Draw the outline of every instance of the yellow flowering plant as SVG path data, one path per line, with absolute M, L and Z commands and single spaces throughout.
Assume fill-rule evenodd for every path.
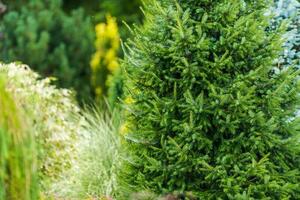
M 118 53 L 120 45 L 120 39 L 117 22 L 115 18 L 109 15 L 108 14 L 106 18 L 107 22 L 105 23 L 101 23 L 95 26 L 96 35 L 96 39 L 95 44 L 96 51 L 93 56 L 90 63 L 92 74 L 91 81 L 94 88 L 96 97 L 98 100 L 102 97 L 107 95 L 108 89 L 111 84 L 114 75 L 118 72 L 119 68 L 118 57 Z

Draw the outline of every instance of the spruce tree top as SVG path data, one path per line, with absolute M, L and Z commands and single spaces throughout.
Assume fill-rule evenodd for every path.
M 271 1 L 263 0 L 221 0 L 217 1 L 207 0 L 165 0 L 160 3 L 156 1 L 147 5 L 145 26 L 136 30 L 135 40 L 130 44 L 124 66 L 128 73 L 127 81 L 129 97 L 132 101 L 128 106 L 127 126 L 128 130 L 125 136 L 130 154 L 124 165 L 121 177 L 121 182 L 124 192 L 121 196 L 134 191 L 149 190 L 158 194 L 176 191 L 192 194 L 197 199 L 300 199 L 300 150 L 298 125 L 299 120 L 294 114 L 299 105 L 299 85 L 297 78 L 299 72 L 292 68 L 285 69 L 279 72 L 274 70 L 274 63 L 281 49 L 281 31 L 268 32 L 269 18 L 264 14 Z

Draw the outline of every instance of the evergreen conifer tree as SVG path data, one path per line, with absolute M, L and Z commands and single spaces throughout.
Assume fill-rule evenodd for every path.
M 294 68 L 285 68 L 280 71 L 274 69 L 274 64 L 280 53 L 282 44 L 282 30 L 266 31 L 270 24 L 270 18 L 265 14 L 271 3 L 267 0 L 222 0 L 218 1 L 202 0 L 164 0 L 159 3 L 155 1 L 146 5 L 146 18 L 144 26 L 136 30 L 135 37 L 129 48 L 124 64 L 127 74 L 126 82 L 128 90 L 128 113 L 126 117 L 126 127 L 124 135 L 129 154 L 120 173 L 120 183 L 123 188 L 121 198 L 132 192 L 146 190 L 159 194 L 167 194 L 175 191 L 200 199 L 300 199 L 300 170 L 299 119 L 295 113 L 299 106 L 299 90 L 298 71 Z

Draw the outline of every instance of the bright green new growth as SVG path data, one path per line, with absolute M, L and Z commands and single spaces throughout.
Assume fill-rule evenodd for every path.
M 299 136 L 299 119 L 295 113 L 299 106 L 299 83 L 297 79 L 299 71 L 292 69 L 275 70 L 274 63 L 280 52 L 281 34 L 277 32 L 268 33 L 269 20 L 265 14 L 270 1 L 264 0 L 251 1 L 235 0 L 210 1 L 206 0 L 177 0 L 165 0 L 160 3 L 154 2 L 147 5 L 145 25 L 136 31 L 136 36 L 130 47 L 124 66 L 128 71 L 127 84 L 130 89 L 128 93 L 133 103 L 128 105 L 128 132 L 125 136 L 130 153 L 129 158 L 125 161 L 120 179 L 123 189 L 120 199 L 133 191 L 147 190 L 159 194 L 177 191 L 191 195 L 198 199 L 300 199 L 300 151 Z
M 33 135 L 25 121 L 24 114 L 18 109 L 20 109 L 15 103 L 8 92 L 6 91 L 5 86 L 6 82 L 2 75 L 0 78 L 0 149 L 0 200 L 7 200 L 5 199 L 14 200 L 33 200 L 38 199 L 38 194 L 37 170 L 36 155 L 37 157 L 36 146 L 33 137 Z

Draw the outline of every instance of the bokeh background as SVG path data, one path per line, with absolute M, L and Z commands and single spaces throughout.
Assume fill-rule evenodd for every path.
M 127 41 L 131 35 L 127 25 L 131 26 L 140 24 L 143 20 L 143 16 L 140 8 L 141 4 L 140 0 L 58 0 L 2 0 L 1 5 L 0 40 L 0 60 L 6 63 L 16 61 L 30 65 L 37 72 L 46 77 L 55 77 L 57 86 L 64 88 L 72 89 L 76 92 L 79 102 L 90 102 L 95 100 L 101 102 L 104 98 L 108 99 L 113 104 L 122 94 L 122 84 L 120 72 L 119 59 L 123 57 L 121 49 L 121 42 Z

